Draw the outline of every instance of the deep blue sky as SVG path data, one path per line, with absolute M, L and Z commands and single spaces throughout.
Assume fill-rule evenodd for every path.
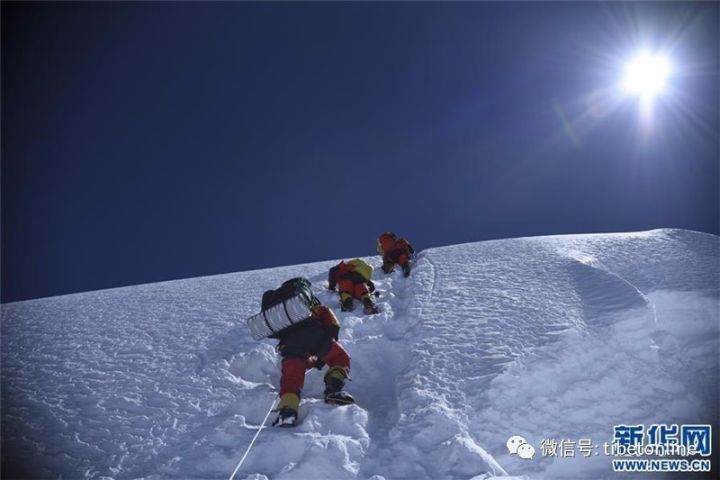
M 419 248 L 514 236 L 681 227 L 718 234 L 718 4 L 456 3 L 159 3 L 2 3 L 2 302 L 87 290 L 375 253 L 375 236 L 387 228 L 407 237 Z M 671 93 L 655 105 L 653 129 L 639 131 L 636 99 L 609 102 L 624 62 L 641 43 L 670 50 L 675 66 Z

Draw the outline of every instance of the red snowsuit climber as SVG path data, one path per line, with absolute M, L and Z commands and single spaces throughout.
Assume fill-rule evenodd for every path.
M 332 310 L 323 305 L 312 306 L 312 316 L 310 320 L 289 329 L 280 338 L 278 349 L 282 357 L 282 374 L 280 384 L 280 402 L 278 406 L 281 416 L 292 414 L 296 419 L 300 400 L 300 394 L 304 384 L 306 369 L 316 368 L 320 369 L 327 364 L 329 368 L 324 378 L 326 386 L 325 392 L 326 402 L 329 395 L 341 393 L 350 368 L 350 357 L 341 345 L 337 342 L 339 331 L 339 323 Z
M 352 310 L 353 299 L 359 299 L 364 305 L 366 314 L 379 313 L 371 297 L 371 293 L 375 292 L 375 286 L 371 279 L 372 275 L 373 267 L 366 262 L 360 259 L 354 259 L 348 262 L 341 261 L 339 264 L 331 268 L 328 275 L 328 288 L 334 291 L 337 285 L 340 294 L 341 302 L 341 309 L 344 311 Z
M 405 277 L 409 276 L 410 272 L 410 258 L 414 253 L 414 249 L 406 239 L 397 237 L 393 232 L 385 232 L 378 237 L 377 250 L 383 257 L 383 262 L 382 269 L 384 273 L 391 273 L 394 269 L 396 264 L 402 268 Z

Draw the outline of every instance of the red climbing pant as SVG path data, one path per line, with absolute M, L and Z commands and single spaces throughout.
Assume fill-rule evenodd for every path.
M 306 360 L 310 355 L 304 358 L 298 357 L 289 357 L 282 360 L 282 372 L 280 390 L 280 395 L 287 393 L 294 393 L 299 395 L 304 385 L 306 366 Z M 328 367 L 341 367 L 347 370 L 350 368 L 350 357 L 341 345 L 337 342 L 333 342 L 327 354 L 321 359 Z

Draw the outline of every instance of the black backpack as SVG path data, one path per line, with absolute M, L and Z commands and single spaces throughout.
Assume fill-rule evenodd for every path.
M 286 281 L 277 289 L 264 292 L 261 303 L 261 308 L 263 311 L 281 303 L 286 300 L 294 296 L 298 296 L 303 299 L 306 304 L 310 307 L 320 304 L 319 300 L 313 295 L 310 282 L 306 279 L 301 277 L 297 277 Z
M 286 281 L 277 289 L 264 292 L 261 303 L 261 308 L 263 312 L 268 309 L 285 301 L 293 297 L 298 297 L 310 308 L 321 303 L 312 293 L 311 284 L 306 278 L 298 277 Z M 268 338 L 280 338 L 296 328 L 306 324 L 311 317 L 288 326 L 280 331 L 274 333 Z

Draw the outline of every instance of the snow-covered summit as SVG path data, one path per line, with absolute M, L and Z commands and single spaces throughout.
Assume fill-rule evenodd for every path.
M 341 341 L 352 356 L 352 382 L 347 386 L 359 403 L 348 407 L 330 407 L 319 401 L 323 374 L 309 370 L 301 407 L 302 424 L 294 430 L 263 429 L 236 478 L 432 478 L 485 478 L 496 476 L 543 478 L 614 478 L 608 456 L 555 458 L 539 456 L 541 440 L 549 438 L 610 440 L 613 424 L 718 424 L 720 242 L 717 236 L 681 230 L 659 230 L 638 233 L 544 237 L 491 241 L 429 249 L 419 253 L 411 278 L 375 272 L 381 315 L 336 312 L 342 324 Z M 336 261 L 302 265 L 114 289 L 2 305 L 2 433 L 4 474 L 58 478 L 228 478 L 276 397 L 280 371 L 273 341 L 254 342 L 243 320 L 258 310 L 262 292 L 295 275 L 309 277 L 320 300 L 335 308 L 338 295 L 323 289 L 327 271 Z M 539 453 L 530 461 L 509 454 L 505 444 L 510 435 L 522 435 Z M 368 257 L 377 268 L 380 258 Z

